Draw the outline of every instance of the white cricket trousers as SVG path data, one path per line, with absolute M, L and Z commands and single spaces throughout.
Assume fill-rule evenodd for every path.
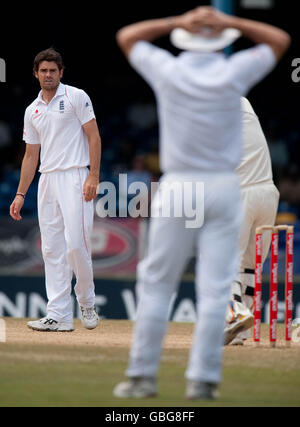
M 240 238 L 240 244 L 241 260 L 240 271 L 242 272 L 246 269 L 255 269 L 255 256 L 256 234 L 256 228 L 265 225 L 275 225 L 280 196 L 279 192 L 273 183 L 268 183 L 266 184 L 256 184 L 242 188 L 242 198 L 244 211 L 244 215 Z M 263 263 L 266 259 L 270 248 L 271 240 L 271 231 L 265 231 L 263 238 Z
M 238 266 L 238 240 L 242 217 L 239 180 L 235 174 L 210 173 L 205 175 L 177 174 L 172 180 L 205 182 L 204 210 L 205 216 L 204 225 L 197 229 L 186 229 L 186 217 L 178 218 L 152 218 L 149 232 L 148 253 L 138 267 L 138 279 L 139 301 L 129 364 L 126 375 L 130 377 L 143 376 L 153 377 L 157 375 L 164 336 L 167 331 L 169 307 L 172 297 L 177 290 L 187 262 L 196 249 L 197 256 L 196 285 L 197 307 L 197 321 L 186 375 L 188 379 L 217 383 L 221 382 L 225 319 L 227 306 L 230 299 L 232 281 L 235 279 Z M 171 179 L 168 175 L 163 177 L 162 181 Z M 192 193 L 190 202 L 194 202 Z M 154 205 L 158 203 L 155 197 Z
M 79 305 L 88 308 L 95 304 L 95 292 L 94 288 L 90 238 L 93 224 L 93 202 L 85 202 L 83 194 L 83 186 L 89 172 L 87 168 L 76 168 L 65 171 L 58 171 L 41 175 L 38 190 L 38 213 L 42 244 L 42 251 L 45 267 L 46 290 L 48 300 L 47 315 L 58 322 L 72 322 L 73 318 L 71 291 L 73 272 L 76 277 L 76 285 L 74 289 Z
M 239 273 L 237 278 L 238 282 L 233 284 L 233 294 L 239 295 L 241 290 L 242 301 L 249 309 L 253 310 L 255 281 L 255 257 L 256 235 L 256 229 L 261 226 L 268 225 L 275 225 L 280 196 L 279 192 L 273 182 L 250 185 L 242 188 L 242 198 L 244 214 L 243 219 L 240 236 L 240 260 Z M 263 235 L 263 245 L 262 262 L 265 262 L 269 252 L 271 243 L 271 231 L 265 231 Z M 250 330 L 243 334 L 244 338 L 250 338 Z

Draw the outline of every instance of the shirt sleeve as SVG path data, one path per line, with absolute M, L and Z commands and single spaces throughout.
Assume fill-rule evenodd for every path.
M 131 65 L 146 81 L 153 89 L 158 89 L 163 82 L 164 78 L 168 71 L 170 65 L 173 63 L 174 57 L 171 53 L 152 44 L 148 42 L 144 41 L 138 41 L 133 47 L 130 53 L 129 57 L 129 61 Z
M 75 112 L 82 126 L 87 123 L 93 119 L 95 119 L 95 116 L 93 106 L 90 97 L 83 90 L 79 90 L 77 94 L 76 95 L 75 105 L 74 106 Z
M 37 131 L 34 127 L 32 123 L 31 117 L 30 110 L 28 107 L 25 112 L 24 120 L 23 139 L 27 144 L 35 145 L 40 144 L 40 139 Z
M 277 61 L 274 53 L 270 46 L 266 44 L 261 44 L 253 48 L 247 49 L 232 55 L 229 59 L 230 68 L 232 76 L 232 80 L 234 85 L 240 93 L 241 95 L 245 95 L 258 83 L 262 80 L 275 68 Z

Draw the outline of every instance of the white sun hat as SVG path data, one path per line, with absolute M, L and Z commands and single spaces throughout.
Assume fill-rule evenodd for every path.
M 202 33 L 197 34 L 191 33 L 181 28 L 175 28 L 171 33 L 170 38 L 173 45 L 178 48 L 182 50 L 194 51 L 199 52 L 214 52 L 222 50 L 229 46 L 242 36 L 242 33 L 238 30 L 233 28 L 229 28 L 224 30 L 217 35 L 211 37 L 209 36 L 210 30 L 209 28 L 203 29 Z

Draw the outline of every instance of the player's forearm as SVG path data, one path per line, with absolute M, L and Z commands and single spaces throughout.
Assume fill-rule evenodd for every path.
M 232 27 L 237 29 L 241 31 L 243 35 L 251 40 L 256 44 L 265 43 L 270 45 L 276 55 L 277 59 L 280 59 L 289 47 L 291 42 L 291 38 L 288 33 L 281 29 L 265 23 L 240 18 L 232 16 L 228 16 L 228 27 Z
M 116 36 L 117 42 L 127 57 L 135 43 L 141 40 L 151 42 L 158 38 L 168 35 L 173 28 L 174 18 L 164 18 L 160 19 L 149 20 L 129 25 L 119 30 Z
M 99 180 L 100 173 L 101 155 L 102 148 L 101 137 L 95 136 L 94 136 L 90 138 L 89 143 L 90 165 L 90 176 L 91 176 L 98 179 Z
M 39 159 L 25 154 L 22 164 L 20 176 L 20 180 L 19 185 L 17 191 L 25 195 L 27 192 L 34 178 L 37 168 Z

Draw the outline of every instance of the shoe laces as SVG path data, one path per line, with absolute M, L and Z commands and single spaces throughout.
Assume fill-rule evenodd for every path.
M 96 312 L 95 307 L 87 308 L 81 307 L 81 311 L 84 318 L 89 319 L 93 319 L 95 316 Z
M 51 325 L 53 324 L 57 324 L 58 322 L 50 318 L 46 318 L 48 317 L 44 318 L 41 320 L 42 323 L 46 325 L 47 324 Z

